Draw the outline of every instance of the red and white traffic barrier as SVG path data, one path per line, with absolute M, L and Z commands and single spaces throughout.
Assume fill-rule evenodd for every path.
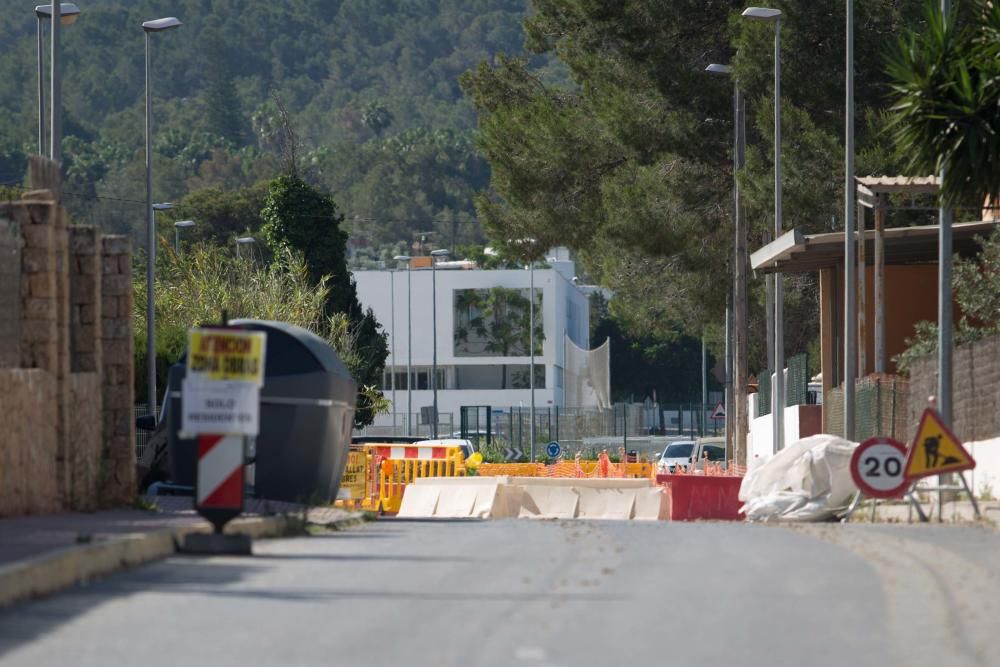
M 242 510 L 244 490 L 244 440 L 242 435 L 204 435 L 198 437 L 198 456 L 196 486 L 196 509 L 204 516 L 215 524 L 219 519 L 223 523 Z
M 418 447 L 402 446 L 378 446 L 376 450 L 377 455 L 385 459 L 411 459 L 426 460 L 443 459 L 447 458 L 447 450 L 450 448 L 446 446 L 422 446 Z

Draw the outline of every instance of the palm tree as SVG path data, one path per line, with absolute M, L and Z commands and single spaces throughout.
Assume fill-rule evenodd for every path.
M 949 205 L 981 204 L 986 200 L 997 201 L 1000 190 L 1000 6 L 988 0 L 974 0 L 963 13 L 953 11 L 946 16 L 936 7 L 928 6 L 927 27 L 919 32 L 911 31 L 901 37 L 886 66 L 892 80 L 892 94 L 895 102 L 891 110 L 891 126 L 899 154 L 909 156 L 909 169 L 915 174 L 938 173 L 944 166 L 945 177 L 941 187 L 941 199 Z

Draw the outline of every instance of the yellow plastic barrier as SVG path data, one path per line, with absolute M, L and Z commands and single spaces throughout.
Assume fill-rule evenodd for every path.
M 376 511 L 391 513 L 398 513 L 406 486 L 418 478 L 437 477 L 457 477 L 466 475 L 464 452 L 460 447 L 389 447 L 378 445 L 366 445 L 374 474 L 374 490 L 365 506 Z M 404 458 L 391 458 L 401 454 Z M 422 456 L 431 456 L 434 458 L 417 458 Z

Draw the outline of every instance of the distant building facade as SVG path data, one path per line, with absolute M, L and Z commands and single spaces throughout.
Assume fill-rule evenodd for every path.
M 432 272 L 427 258 L 413 258 L 409 269 L 354 272 L 359 300 L 364 308 L 371 308 L 388 334 L 390 352 L 381 389 L 390 400 L 395 376 L 395 423 L 403 433 L 409 412 L 418 425 L 422 408 L 434 406 L 430 382 L 434 356 L 434 341 L 432 285 L 436 277 L 438 410 L 443 424 L 452 423 L 458 430 L 461 406 L 490 406 L 497 410 L 530 406 L 530 286 L 534 283 L 535 355 L 535 409 L 565 406 L 566 339 L 582 349 L 589 349 L 589 303 L 586 291 L 575 284 L 575 267 L 565 249 L 555 249 L 547 259 L 547 268 L 495 270 L 481 270 L 466 262 L 439 262 Z M 393 425 L 394 415 L 380 415 L 375 425 Z M 412 409 L 406 391 L 412 382 Z M 407 374 L 407 361 L 412 363 L 412 377 Z M 408 337 L 408 315 L 411 319 L 412 332 Z

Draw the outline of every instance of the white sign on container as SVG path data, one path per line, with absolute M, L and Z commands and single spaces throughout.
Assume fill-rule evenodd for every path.
M 199 379 L 184 378 L 182 389 L 182 431 L 191 434 L 238 434 L 254 436 L 259 433 L 259 387 L 249 382 L 203 381 Z

